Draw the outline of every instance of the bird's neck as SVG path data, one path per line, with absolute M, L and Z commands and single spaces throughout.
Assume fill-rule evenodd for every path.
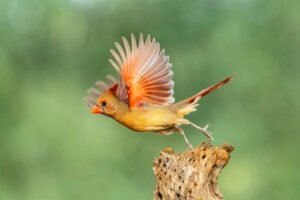
M 127 104 L 121 101 L 118 102 L 118 103 L 116 112 L 112 115 L 112 117 L 119 121 L 120 121 L 120 118 L 121 120 L 123 116 L 128 112 L 130 112 L 130 109 Z

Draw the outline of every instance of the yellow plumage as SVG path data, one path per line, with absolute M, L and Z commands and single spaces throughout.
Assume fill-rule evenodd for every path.
M 215 90 L 231 80 L 231 76 L 216 84 L 201 91 L 195 95 L 189 98 L 174 104 L 173 89 L 174 84 L 172 80 L 173 73 L 171 69 L 172 65 L 169 61 L 169 57 L 165 55 L 164 49 L 160 49 L 160 45 L 155 39 L 148 36 L 145 42 L 141 33 L 138 44 L 133 34 L 131 37 L 131 45 L 123 36 L 124 49 L 119 43 L 115 43 L 118 51 L 110 50 L 115 60 L 109 60 L 118 73 L 120 78 L 119 82 L 115 80 L 111 75 L 107 77 L 109 85 L 101 81 L 96 82 L 96 88 L 92 88 L 88 90 L 88 95 L 86 98 L 86 104 L 92 109 L 92 113 L 105 115 L 111 117 L 120 123 L 135 131 L 142 132 L 156 132 L 167 135 L 177 131 L 182 134 L 187 144 L 191 147 L 180 125 L 191 125 L 200 130 L 208 137 L 212 139 L 211 134 L 207 131 L 207 127 L 201 128 L 183 117 L 192 112 L 196 111 L 197 103 L 202 97 Z M 97 89 L 99 89 L 105 92 L 101 92 Z

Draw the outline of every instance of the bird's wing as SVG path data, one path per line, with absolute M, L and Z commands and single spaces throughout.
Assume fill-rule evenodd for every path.
M 172 65 L 169 61 L 169 57 L 165 55 L 164 49 L 161 50 L 159 43 L 148 35 L 145 42 L 141 33 L 138 44 L 134 35 L 131 33 L 131 46 L 125 37 L 122 38 L 124 46 L 123 48 L 119 43 L 115 43 L 118 52 L 111 50 L 114 60 L 110 59 L 110 62 L 118 72 L 120 77 L 120 83 L 118 88 L 116 94 L 119 99 L 129 103 L 130 108 L 138 107 L 146 104 L 159 105 L 168 105 L 174 102 L 173 93 L 173 87 L 174 83 L 172 80 L 173 73 L 171 69 Z
M 116 79 L 111 75 L 107 75 L 107 83 L 103 81 L 100 81 L 100 80 L 95 83 L 95 87 L 92 87 L 87 90 L 87 94 L 84 98 L 85 103 L 87 107 L 92 108 L 97 104 L 97 101 L 103 92 L 105 92 L 109 90 L 113 92 L 120 100 L 126 101 L 127 97 L 127 93 L 122 91 L 126 91 L 125 90 L 121 88 L 124 88 L 124 84 L 121 82 L 116 81 Z

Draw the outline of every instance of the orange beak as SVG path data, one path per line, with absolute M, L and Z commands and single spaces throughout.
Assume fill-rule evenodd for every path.
M 102 114 L 103 113 L 102 109 L 98 106 L 97 105 L 92 108 L 91 113 L 96 114 Z

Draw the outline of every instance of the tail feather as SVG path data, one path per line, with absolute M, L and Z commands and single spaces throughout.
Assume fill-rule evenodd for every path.
M 192 104 L 198 101 L 199 99 L 208 94 L 211 92 L 212 92 L 219 88 L 230 81 L 231 80 L 233 79 L 233 76 L 230 76 L 216 84 L 212 86 L 200 91 L 200 92 L 195 95 L 191 97 L 186 100 L 184 101 L 186 101 L 191 104 Z
M 196 111 L 196 107 L 198 106 L 197 102 L 204 96 L 214 91 L 219 88 L 233 79 L 233 76 L 230 76 L 216 84 L 205 89 L 200 91 L 200 92 L 193 96 L 189 98 L 174 104 L 172 107 L 176 110 L 177 110 L 178 114 L 181 116 L 188 114 L 191 112 Z

